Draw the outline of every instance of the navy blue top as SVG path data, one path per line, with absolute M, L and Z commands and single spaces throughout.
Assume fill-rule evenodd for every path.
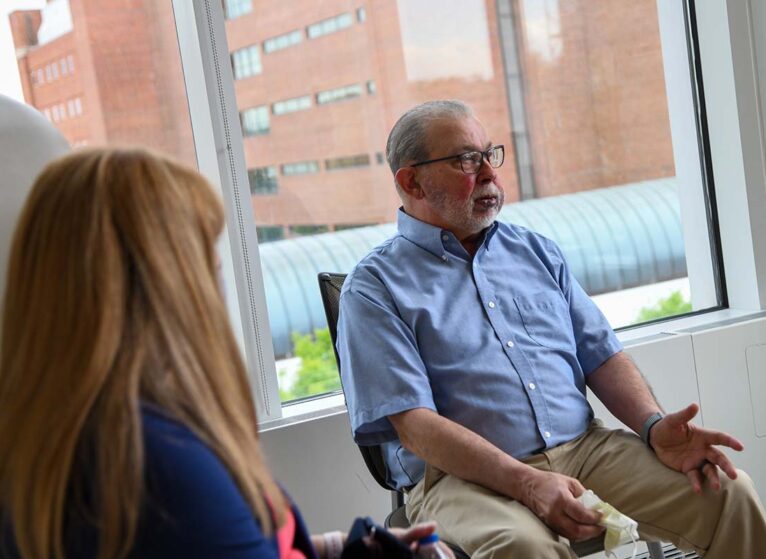
M 585 431 L 594 414 L 586 398 L 586 377 L 622 347 L 607 321 L 573 276 L 558 246 L 552 241 L 520 226 L 496 222 L 486 230 L 481 244 L 472 258 L 452 233 L 416 219 L 399 210 L 397 235 L 369 253 L 346 278 L 341 292 L 337 347 L 351 424 L 357 444 L 384 444 L 390 483 L 399 488 L 416 484 L 423 474 L 423 462 L 402 446 L 387 416 L 415 408 L 427 408 L 473 431 L 518 460 L 574 439 Z
M 212 451 L 186 427 L 145 406 L 142 413 L 145 447 L 145 469 L 147 496 L 139 523 L 138 535 L 130 558 L 177 557 L 207 559 L 247 559 L 258 558 L 279 559 L 279 553 L 275 536 L 265 537 L 257 520 L 226 467 Z M 66 543 L 68 557 L 95 557 L 97 536 L 93 528 L 77 528 L 70 526 Z M 293 509 L 296 521 L 295 547 L 301 550 L 308 559 L 316 557 L 303 521 L 297 510 Z M 0 549 L 0 557 L 18 557 L 3 545 Z

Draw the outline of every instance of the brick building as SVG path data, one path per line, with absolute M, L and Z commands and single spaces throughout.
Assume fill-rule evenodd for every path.
M 655 1 L 637 0 L 616 10 L 610 0 L 334 0 L 324 1 L 224 0 L 227 36 L 243 130 L 254 212 L 260 236 L 266 240 L 393 220 L 398 201 L 383 154 L 387 132 L 403 110 L 421 101 L 436 98 L 461 98 L 473 105 L 495 143 L 506 144 L 506 161 L 500 172 L 509 202 L 674 175 Z M 170 2 L 145 0 L 50 0 L 44 12 L 16 12 L 10 15 L 25 97 L 54 121 L 73 144 L 126 142 L 148 144 L 193 162 L 194 152 Z M 50 19 L 65 19 L 69 13 L 71 22 L 42 42 L 39 35 Z

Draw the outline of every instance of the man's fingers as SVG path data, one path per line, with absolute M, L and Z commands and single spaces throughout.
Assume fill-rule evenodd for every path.
M 725 446 L 737 451 L 743 450 L 744 446 L 741 441 L 730 435 L 723 432 L 704 429 L 699 429 L 700 432 L 704 437 L 705 442 L 710 445 L 716 445 Z
M 690 421 L 697 415 L 699 408 L 695 402 L 685 408 L 676 412 L 672 413 L 666 415 L 665 418 L 674 423 L 686 423 Z
M 559 533 L 571 541 L 582 541 L 594 538 L 604 531 L 603 527 L 596 525 L 588 525 L 578 523 L 571 519 L 565 516 L 560 519 L 558 529 Z
M 687 476 L 690 482 L 695 493 L 701 494 L 702 490 L 702 474 L 699 470 L 695 468 L 687 472 Z
M 599 512 L 588 509 L 577 500 L 574 499 L 566 501 L 563 508 L 565 514 L 575 522 L 582 525 L 597 525 L 601 518 L 601 514 Z
M 707 460 L 721 468 L 730 479 L 737 479 L 737 471 L 733 464 L 723 452 L 716 448 L 710 447 L 707 452 Z
M 702 473 L 707 477 L 709 483 L 713 490 L 717 492 L 720 490 L 721 486 L 718 469 L 716 465 L 708 461 L 703 466 L 701 469 Z

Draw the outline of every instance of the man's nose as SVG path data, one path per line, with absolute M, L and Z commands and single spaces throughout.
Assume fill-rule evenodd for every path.
M 497 171 L 489 163 L 487 155 L 483 156 L 481 161 L 481 165 L 477 174 L 477 180 L 483 182 L 494 181 L 497 176 Z

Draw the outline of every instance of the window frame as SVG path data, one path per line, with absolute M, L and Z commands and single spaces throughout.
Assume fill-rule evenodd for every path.
M 758 15 L 765 22 L 766 9 L 749 0 L 708 0 L 699 3 L 689 0 L 682 3 L 658 3 L 664 57 L 666 39 L 678 34 L 678 8 L 695 10 L 699 57 L 695 62 L 706 78 L 701 88 L 709 137 L 709 164 L 716 181 L 717 206 L 721 252 L 726 274 L 722 279 L 728 296 L 728 308 L 670 319 L 662 323 L 637 327 L 617 334 L 624 341 L 660 335 L 692 326 L 699 328 L 729 318 L 766 311 L 766 222 L 758 212 L 766 206 L 766 156 L 760 149 L 766 128 L 766 116 L 761 108 L 766 106 L 766 64 L 755 56 L 755 44 L 760 38 L 754 27 Z M 227 214 L 227 227 L 219 245 L 227 290 L 234 290 L 236 297 L 227 297 L 232 322 L 247 363 L 261 423 L 271 423 L 296 412 L 284 411 L 279 394 L 255 225 L 249 210 L 249 186 L 233 78 L 226 38 L 222 3 L 211 0 L 173 0 L 184 72 L 200 171 L 221 191 Z M 701 244 L 689 246 L 691 259 L 710 253 L 710 238 Z M 689 81 L 689 74 L 669 64 L 665 71 L 689 82 L 688 90 L 700 84 Z M 336 395 L 313 400 L 320 410 L 341 403 Z M 681 196 L 682 214 L 694 211 L 688 198 Z M 677 95 L 682 88 L 669 84 L 669 95 Z M 761 76 L 752 72 L 760 64 Z

